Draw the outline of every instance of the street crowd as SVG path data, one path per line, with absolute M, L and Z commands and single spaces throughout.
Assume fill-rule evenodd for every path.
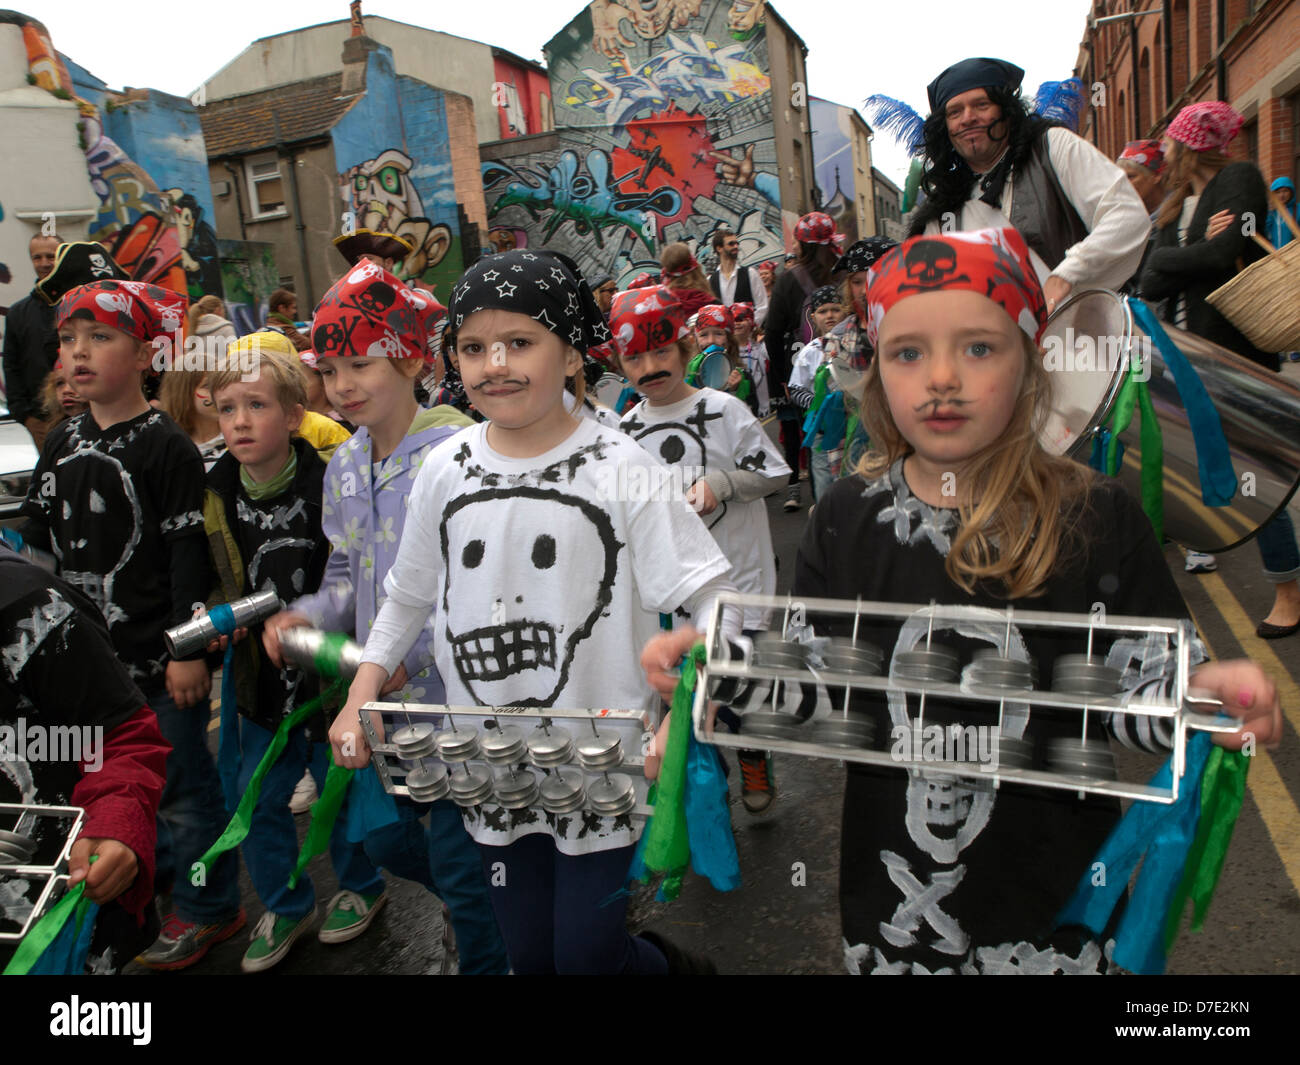
M 263 330 L 238 337 L 215 296 L 195 301 L 125 276 L 101 246 L 40 235 L 30 242 L 37 287 L 7 315 L 3 363 L 9 408 L 41 448 L 19 524 L 0 549 L 0 724 L 22 719 L 103 727 L 102 768 L 44 762 L 0 772 L 0 801 L 84 807 L 86 824 L 70 855 L 71 882 L 101 909 L 79 967 L 185 969 L 248 925 L 237 882 L 242 859 L 259 902 L 242 969 L 271 970 L 304 934 L 338 945 L 362 937 L 388 902 L 386 876 L 420 882 L 444 911 L 463 973 L 711 973 L 714 962 L 658 932 L 628 933 L 626 886 L 645 826 L 629 816 L 505 816 L 491 804 L 421 803 L 383 791 L 359 719 L 370 701 L 476 706 L 653 707 L 661 723 L 645 764 L 653 778 L 669 755 L 677 671 L 725 594 L 775 595 L 777 574 L 765 499 L 779 493 L 786 512 L 811 505 L 793 573 L 794 596 L 951 604 L 1184 619 L 1188 614 L 1147 517 L 1116 481 L 1044 449 L 1037 436 L 1054 387 L 1039 347 L 1047 317 L 1075 293 L 1098 287 L 1142 296 L 1171 323 L 1276 372 L 1287 354 L 1257 350 L 1205 297 L 1262 254 L 1241 223 L 1256 218 L 1275 246 L 1293 239 L 1294 187 L 1228 154 L 1243 118 L 1222 101 L 1188 104 L 1159 139 L 1129 143 L 1116 161 L 1026 106 L 1014 63 L 974 57 L 942 71 L 930 85 L 921 201 L 904 242 L 871 236 L 845 246 L 828 214 L 804 214 L 785 262 L 741 263 L 741 240 L 726 228 L 662 248 L 658 276 L 587 278 L 568 256 L 541 247 L 490 254 L 468 268 L 442 302 L 393 272 L 410 249 L 398 235 L 358 230 L 335 241 L 346 268 L 314 309 L 278 289 Z M 839 898 L 846 965 L 852 972 L 1102 972 L 1128 968 L 1118 908 L 1099 925 L 1054 923 L 1121 815 L 1113 797 L 1055 799 L 1028 787 L 981 795 L 856 764 L 847 769 Z M 1196 687 L 1220 699 L 1259 745 L 1282 736 L 1277 686 L 1253 661 L 1211 662 L 1195 643 Z M 1285 508 L 1258 536 L 1264 570 L 1277 595 L 1259 635 L 1279 639 L 1300 631 L 1300 555 Z M 284 633 L 301 626 L 352 636 L 365 652 L 347 688 L 322 701 L 323 681 L 284 659 Z M 340 890 L 321 907 L 300 859 L 295 816 L 312 810 L 340 770 L 351 778 L 326 846 Z M 284 608 L 189 655 L 169 655 L 163 632 L 239 598 L 269 589 Z M 760 745 L 738 753 L 742 816 L 763 817 L 779 802 L 774 760 Z M 1175 657 L 1151 647 L 1124 667 L 1124 695 L 1137 700 L 1174 683 Z M 157 340 L 182 335 L 216 340 L 225 361 L 155 373 Z M 1096 737 L 1166 753 L 1172 732 L 1129 714 L 1094 719 Z M 770 621 L 762 610 L 723 606 L 720 632 L 738 660 Z M 611 494 L 609 469 L 665 483 L 677 466 L 682 493 Z M 258 789 L 239 850 L 213 848 L 250 787 Z M 1078 726 L 1037 707 L 1016 738 L 1048 740 Z M 1058 651 L 1025 632 L 1025 651 L 1045 674 Z M 223 721 L 219 756 L 208 749 L 217 668 Z M 743 715 L 720 707 L 717 727 L 744 734 Z M 1188 554 L 1189 572 L 1213 570 L 1213 556 Z M 22 904 L 0 893 L 6 919 Z

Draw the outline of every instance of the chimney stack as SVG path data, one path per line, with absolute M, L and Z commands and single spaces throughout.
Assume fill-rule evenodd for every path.
M 350 95 L 365 91 L 368 55 L 379 47 L 375 41 L 365 35 L 364 21 L 361 12 L 361 0 L 351 0 L 350 11 L 350 35 L 345 40 L 342 52 L 342 72 L 341 95 Z

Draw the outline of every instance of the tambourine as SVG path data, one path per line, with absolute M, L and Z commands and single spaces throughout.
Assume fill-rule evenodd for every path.
M 0 803 L 0 903 L 0 944 L 16 945 L 55 904 L 67 889 L 70 851 L 80 832 L 85 813 L 83 808 Z
M 1222 714 L 1219 701 L 1198 696 L 1188 683 L 1194 631 L 1188 621 L 983 608 L 725 594 L 717 598 L 708 625 L 706 661 L 700 670 L 693 711 L 696 738 L 706 743 L 879 765 L 983 782 L 994 788 L 1005 782 L 1165 803 L 1176 802 L 1183 773 L 1188 729 L 1235 734 L 1242 729 L 1241 720 Z M 1169 732 L 1173 770 L 1169 787 L 1119 778 L 1108 744 L 1089 723 L 1110 721 L 1114 715 L 1144 715 Z M 1139 701 L 1125 697 L 1120 686 L 1133 651 L 1154 637 L 1165 640 L 1175 668 L 1167 690 L 1144 691 Z M 777 610 L 781 625 L 756 635 L 740 662 L 721 632 L 723 608 Z M 1028 658 L 1023 632 L 1048 630 L 1064 652 L 1054 658 L 1051 677 L 1039 677 L 1036 664 Z M 727 705 L 740 715 L 740 735 L 705 730 L 710 700 Z M 891 654 L 860 635 L 897 625 L 900 631 Z M 1053 725 L 1027 738 L 1026 725 L 1039 710 L 1049 711 Z M 927 720 L 927 701 L 943 700 L 944 725 Z M 1077 726 L 1060 728 L 1061 710 L 1077 715 Z M 955 645 L 982 644 L 964 662 Z M 955 707 L 959 723 L 947 720 Z
M 715 345 L 697 354 L 688 365 L 685 377 L 687 383 L 695 387 L 706 387 L 718 390 L 724 389 L 733 369 L 724 349 Z

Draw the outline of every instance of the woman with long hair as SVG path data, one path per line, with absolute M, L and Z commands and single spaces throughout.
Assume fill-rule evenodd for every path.
M 1264 219 L 1268 206 L 1265 178 L 1252 162 L 1230 160 L 1226 149 L 1245 120 L 1225 102 L 1212 101 L 1188 105 L 1172 120 L 1165 137 L 1169 192 L 1157 217 L 1157 232 L 1141 276 L 1142 296 L 1149 300 L 1165 300 L 1165 320 L 1272 370 L 1280 370 L 1279 354 L 1263 352 L 1205 300 L 1207 296 L 1263 254 L 1239 222 L 1222 228 L 1211 239 L 1206 232 L 1212 216 L 1228 211 L 1236 219 Z M 1300 632 L 1300 554 L 1289 512 L 1285 508 L 1258 532 L 1257 540 L 1267 580 L 1276 587 L 1272 610 L 1257 628 L 1257 635 L 1268 640 Z M 1213 555 L 1188 552 L 1188 572 L 1207 572 L 1218 567 Z

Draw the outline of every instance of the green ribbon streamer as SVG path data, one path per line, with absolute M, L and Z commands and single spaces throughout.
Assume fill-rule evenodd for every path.
M 691 708 L 696 681 L 697 664 L 705 662 L 706 652 L 704 643 L 695 645 L 683 661 L 680 678 L 671 703 L 671 720 L 667 748 L 663 755 L 657 786 L 653 815 L 646 829 L 644 864 L 649 872 L 666 874 L 660 891 L 665 900 L 671 901 L 679 895 L 690 857 L 690 850 L 684 797 L 688 748 L 691 726 Z
M 830 370 L 830 363 L 824 363 L 817 368 L 815 373 L 813 398 L 809 410 L 811 414 L 821 409 L 829 390 L 828 382 Z
M 1189 897 L 1193 903 L 1192 931 L 1198 932 L 1202 929 L 1222 868 L 1243 800 L 1250 758 L 1241 752 L 1215 747 L 1208 758 L 1202 777 L 1200 811 L 1197 832 L 1189 851 L 1182 880 L 1176 890 L 1166 917 L 1165 934 L 1166 953 L 1171 948 L 1179 933 L 1179 926 Z
M 309 861 L 327 850 L 332 832 L 354 774 L 354 770 L 339 766 L 334 763 L 331 750 L 329 767 L 321 795 L 311 807 L 311 822 L 295 866 L 288 882 L 289 889 L 295 888 Z
M 251 820 L 265 777 L 285 749 L 290 731 L 320 710 L 324 702 L 343 688 L 345 682 L 341 678 L 319 696 L 302 705 L 281 721 L 263 757 L 256 768 L 231 820 L 219 838 L 195 864 L 203 866 L 205 877 L 216 858 L 239 845 L 247 837 L 251 824 Z
M 1135 407 L 1141 412 L 1140 436 L 1141 460 L 1140 484 L 1143 509 L 1152 525 L 1158 543 L 1163 543 L 1163 442 L 1161 430 L 1155 414 L 1147 382 L 1140 379 L 1140 369 L 1134 366 L 1130 371 L 1115 402 L 1110 439 L 1107 446 L 1105 469 L 1108 476 L 1118 476 L 1120 463 L 1119 438 L 1131 423 Z
M 84 879 L 65 894 L 63 898 L 33 926 L 22 940 L 1 976 L 26 975 L 58 936 L 69 919 L 75 917 L 76 929 L 79 935 L 87 913 L 95 904 L 89 899 L 84 897 L 86 883 Z M 93 853 L 88 861 L 93 864 L 100 856 Z

